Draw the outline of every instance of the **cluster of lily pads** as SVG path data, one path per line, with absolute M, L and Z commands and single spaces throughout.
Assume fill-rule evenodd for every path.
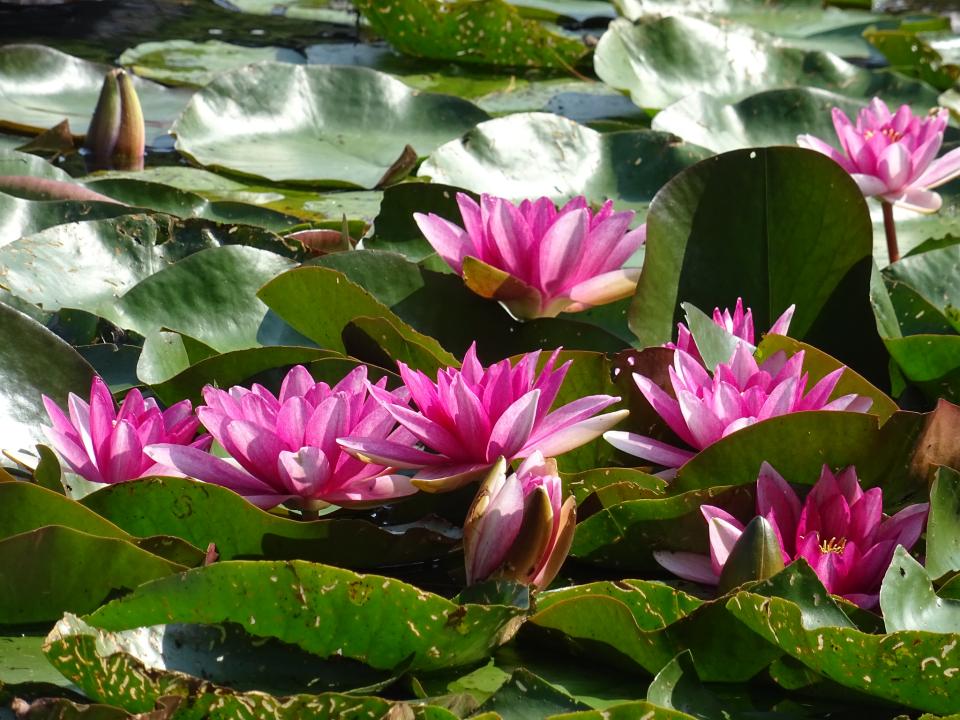
M 296 22 L 355 29 L 362 42 L 292 49 L 170 39 L 129 48 L 111 68 L 38 44 L 0 48 L 0 718 L 698 718 L 951 717 L 960 712 L 960 346 L 960 197 L 955 48 L 947 19 L 799 2 L 691 2 L 572 0 L 233 2 L 231 12 L 286 14 Z

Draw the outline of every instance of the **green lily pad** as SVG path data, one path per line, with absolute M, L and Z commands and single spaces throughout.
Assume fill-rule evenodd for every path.
M 130 215 L 113 219 L 61 224 L 0 247 L 0 263 L 3 267 L 3 284 L 14 294 L 49 311 L 55 311 L 65 307 L 84 310 L 97 314 L 109 313 L 116 299 L 144 279 L 192 253 L 212 245 L 199 236 L 191 240 L 185 233 L 179 238 L 170 224 L 163 223 L 163 219 L 140 215 Z M 63 282 L 64 277 L 75 278 L 68 284 Z
M 930 510 L 927 522 L 926 535 L 926 551 L 925 566 L 932 578 L 941 578 L 949 574 L 960 571 L 960 473 L 952 468 L 942 467 L 937 470 L 930 492 Z
M 884 338 L 884 343 L 889 353 L 906 378 L 921 389 L 925 395 L 932 399 L 943 398 L 960 403 L 960 335 L 917 334 L 906 337 Z
M 128 213 L 131 209 L 121 204 L 108 202 L 70 201 L 41 201 L 24 199 L 0 192 L 0 248 L 24 236 L 33 234 L 58 225 L 86 220 L 116 217 Z
M 198 565 L 204 560 L 204 553 L 183 540 L 169 536 L 151 536 L 135 537 L 76 502 L 59 493 L 28 482 L 0 483 L 0 521 L 0 539 L 38 530 L 46 526 L 57 525 L 100 537 L 124 540 L 146 551 L 185 567 Z
M 775 35 L 789 46 L 828 51 L 847 57 L 867 58 L 875 54 L 861 33 L 868 27 L 873 25 L 894 26 L 900 22 L 895 17 L 869 12 L 869 4 L 865 10 L 827 6 L 819 0 L 790 0 L 786 2 L 765 2 L 761 0 L 691 0 L 683 4 L 683 14 L 705 19 L 719 19 L 742 24 Z M 633 22 L 649 16 L 675 14 L 677 7 L 668 0 L 615 0 L 622 15 Z
M 66 611 L 91 612 L 117 592 L 133 588 L 146 581 L 186 570 L 185 566 L 164 559 L 121 539 L 101 537 L 63 526 L 51 525 L 0 540 L 0 579 L 6 587 L 18 587 L 17 593 L 4 593 L 0 600 L 0 624 L 22 624 L 52 621 Z
M 740 100 L 759 91 L 778 87 L 811 86 L 866 100 L 876 95 L 898 102 L 935 106 L 937 92 L 923 83 L 891 73 L 871 71 L 853 65 L 830 53 L 809 51 L 782 46 L 774 37 L 735 23 L 719 25 L 690 17 L 672 16 L 645 20 L 635 25 L 624 19 L 615 20 L 599 42 L 594 56 L 596 74 L 609 85 L 629 92 L 635 104 L 644 108 L 663 108 L 693 93 L 703 92 L 728 102 Z
M 69 182 L 73 179 L 69 174 L 47 161 L 35 155 L 14 150 L 0 150 L 0 176 L 29 176 Z
M 0 687 L 2 693 L 3 686 L 40 683 L 53 686 L 65 686 L 69 684 L 60 673 L 56 671 L 43 654 L 41 648 L 44 642 L 44 637 L 29 635 L 22 636 L 0 636 Z
M 768 327 L 791 303 L 796 305 L 790 334 L 829 353 L 875 383 L 887 377 L 887 370 L 868 297 L 871 271 L 872 230 L 862 193 L 846 172 L 825 156 L 805 149 L 776 147 L 734 151 L 706 160 L 676 176 L 659 192 L 648 217 L 648 232 L 643 270 L 630 311 L 630 327 L 644 345 L 657 345 L 671 340 L 676 322 L 683 320 L 681 302 L 686 301 L 700 308 L 731 307 L 739 296 L 751 307 L 757 327 Z
M 84 498 L 83 505 L 127 532 L 137 536 L 167 535 L 181 538 L 203 549 L 213 542 L 221 559 L 302 559 L 359 568 L 371 568 L 430 560 L 447 555 L 460 539 L 456 529 L 440 521 L 427 521 L 400 526 L 381 527 L 365 520 L 349 518 L 326 518 L 309 522 L 290 519 L 260 510 L 227 488 L 180 478 L 151 478 L 106 487 Z
M 101 631 L 69 613 L 52 630 L 43 648 L 49 660 L 94 699 L 138 713 L 161 707 L 170 720 L 184 720 L 197 717 L 234 717 L 245 713 L 282 720 L 310 717 L 325 719 L 354 716 L 382 717 L 396 707 L 405 717 L 450 720 L 456 717 L 440 708 L 396 703 L 375 697 L 322 691 L 329 687 L 366 685 L 370 691 L 382 685 L 383 674 L 339 658 L 325 662 L 281 641 L 251 638 L 233 625 L 202 627 L 186 625 L 161 625 L 118 633 Z M 293 691 L 312 686 L 319 694 L 275 695 L 263 690 Z
M 520 113 L 482 123 L 463 137 L 437 149 L 421 166 L 419 174 L 438 182 L 515 199 L 544 196 L 560 200 L 583 194 L 591 201 L 600 203 L 609 198 L 624 207 L 645 207 L 664 183 L 682 169 L 708 156 L 708 152 L 696 146 L 679 143 L 670 135 L 648 131 L 623 132 L 602 134 L 562 117 L 543 113 Z
M 357 14 L 351 5 L 340 0 L 230 0 L 231 9 L 246 13 L 271 16 L 280 15 L 287 18 L 339 24 L 354 24 L 357 20 Z
M 658 706 L 646 700 L 642 701 L 634 701 L 610 706 L 602 710 L 593 710 L 576 712 L 552 716 L 549 720 L 633 720 L 638 717 L 647 720 L 696 720 L 694 716 L 678 711 Z
M 719 153 L 744 148 L 778 145 L 795 145 L 798 134 L 810 134 L 834 143 L 835 133 L 831 118 L 831 108 L 838 107 L 853 118 L 866 102 L 816 88 L 799 87 L 773 89 L 751 95 L 735 103 L 729 103 L 705 92 L 696 92 L 668 106 L 654 117 L 651 127 L 656 130 L 672 133 L 691 143 L 699 145 Z
M 147 42 L 128 49 L 119 58 L 117 62 L 141 77 L 166 84 L 199 87 L 206 85 L 219 74 L 256 62 L 272 60 L 300 65 L 306 60 L 301 54 L 291 49 L 274 47 L 248 47 L 210 40 L 201 43 L 187 40 L 168 40 L 159 42 Z
M 954 688 L 959 639 L 956 634 L 942 634 L 918 631 L 904 631 L 883 635 L 868 634 L 850 627 L 808 627 L 803 623 L 801 606 L 783 598 L 765 598 L 749 592 L 740 592 L 728 601 L 728 610 L 750 629 L 814 671 L 843 686 L 919 710 L 947 714 L 957 711 L 960 707 Z
M 3 380 L 0 396 L 0 444 L 5 450 L 31 452 L 36 443 L 47 442 L 40 427 L 50 422 L 41 400 L 42 394 L 64 401 L 70 391 L 83 396 L 88 394 L 93 372 L 88 363 L 70 346 L 40 324 L 8 306 L 0 304 L 0 376 Z
M 510 624 L 519 616 L 519 608 L 499 605 L 461 605 L 393 579 L 374 575 L 359 575 L 347 570 L 299 561 L 281 562 L 227 561 L 192 570 L 176 578 L 174 583 L 154 582 L 100 608 L 85 619 L 96 628 L 117 631 L 169 622 L 197 624 L 236 622 L 252 635 L 277 638 L 321 657 L 338 656 L 359 660 L 374 668 L 390 670 L 403 665 L 413 670 L 452 667 L 482 660 L 510 636 Z
M 960 624 L 960 601 L 937 596 L 927 570 L 900 545 L 896 549 L 890 565 L 885 573 L 880 592 L 880 600 L 886 632 L 892 633 L 904 630 L 926 631 L 933 633 L 954 633 Z
M 92 63 L 44 46 L 11 44 L 0 49 L 0 126 L 35 133 L 41 132 L 67 119 L 73 132 L 81 135 L 85 134 L 93 113 L 108 66 Z M 191 91 L 165 87 L 146 80 L 133 79 L 144 115 L 148 145 L 153 139 L 164 135 L 192 95 Z
M 475 64 L 515 67 L 538 67 L 568 69 L 576 65 L 588 52 L 586 45 L 578 39 L 555 32 L 534 21 L 523 18 L 517 9 L 502 0 L 487 0 L 481 3 L 460 2 L 446 3 L 439 0 L 356 0 L 355 5 L 374 30 L 398 50 L 413 56 Z
M 300 66 L 267 62 L 225 73 L 197 93 L 174 125 L 178 150 L 203 166 L 271 180 L 333 186 L 373 188 L 385 179 L 408 145 L 423 156 L 489 117 L 466 100 L 414 91 L 389 75 L 358 67 Z
M 114 323 L 143 335 L 165 328 L 183 333 L 204 343 L 220 353 L 258 346 L 259 330 L 268 309 L 256 296 L 256 291 L 269 280 L 293 265 L 292 261 L 269 252 L 241 246 L 228 246 L 204 250 L 144 279 L 113 303 L 102 307 L 103 314 Z

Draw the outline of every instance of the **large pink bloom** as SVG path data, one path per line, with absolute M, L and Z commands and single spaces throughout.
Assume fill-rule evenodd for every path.
M 54 426 L 44 428 L 45 434 L 72 471 L 92 482 L 111 484 L 153 475 L 170 475 L 172 469 L 156 463 L 144 453 L 144 448 L 151 443 L 168 443 L 180 446 L 194 441 L 192 447 L 207 448 L 212 440 L 208 434 L 194 440 L 199 424 L 193 414 L 191 402 L 184 400 L 161 412 L 153 398 L 144 398 L 139 390 L 133 389 L 126 396 L 117 412 L 110 390 L 98 375 L 92 380 L 89 404 L 71 392 L 68 397 L 69 418 L 52 399 L 44 395 L 42 401 Z
M 561 312 L 574 312 L 628 297 L 634 292 L 641 269 L 621 267 L 645 241 L 645 225 L 631 232 L 628 227 L 634 216 L 633 212 L 614 212 L 610 200 L 594 215 L 583 196 L 574 198 L 559 210 L 549 198 L 523 201 L 519 207 L 504 199 L 483 194 L 479 205 L 467 195 L 460 193 L 456 195 L 465 227 L 461 227 L 434 214 L 414 216 L 423 234 L 444 261 L 465 279 L 470 288 L 481 295 L 502 301 L 518 318 L 552 317 Z
M 811 135 L 801 135 L 796 139 L 799 145 L 825 154 L 851 174 L 865 196 L 874 197 L 920 212 L 934 212 L 940 208 L 942 200 L 939 194 L 929 191 L 960 175 L 960 149 L 956 149 L 937 159 L 949 117 L 948 109 L 942 108 L 926 117 L 915 116 L 907 105 L 903 105 L 893 114 L 880 98 L 875 98 L 859 113 L 855 126 L 839 108 L 832 109 L 833 123 L 841 145 L 842 153 L 824 141 Z
M 606 395 L 587 396 L 549 412 L 571 363 L 554 370 L 557 351 L 549 358 L 540 372 L 535 372 L 540 352 L 526 354 L 514 367 L 506 359 L 485 368 L 478 361 L 474 343 L 467 352 L 461 370 L 450 368 L 438 372 L 436 383 L 423 373 L 398 363 L 400 374 L 418 410 L 414 411 L 394 396 L 378 388 L 371 388 L 371 392 L 391 415 L 433 452 L 428 452 L 389 440 L 365 437 L 357 433 L 340 440 L 340 445 L 358 457 L 396 467 L 419 470 L 412 481 L 423 490 L 446 490 L 461 486 L 481 476 L 502 456 L 509 460 L 527 457 L 538 449 L 545 457 L 559 455 L 594 439 L 629 413 L 624 410 L 596 416 L 603 409 L 617 402 L 619 398 Z
M 791 486 L 768 464 L 764 462 L 758 475 L 756 494 L 756 513 L 768 520 L 777 533 L 785 565 L 802 557 L 808 562 L 828 591 L 846 598 L 865 609 L 877 605 L 880 584 L 897 546 L 902 545 L 909 550 L 919 538 L 930 506 L 925 503 L 908 506 L 892 517 L 885 517 L 882 512 L 882 491 L 879 487 L 863 491 L 852 465 L 835 476 L 825 465 L 819 479 L 802 504 Z M 710 558 L 692 553 L 672 552 L 655 552 L 656 561 L 679 577 L 708 584 L 716 584 L 727 558 L 745 526 L 721 508 L 703 504 L 701 510 L 709 525 Z
M 782 350 L 758 365 L 746 343 L 739 343 L 729 363 L 719 363 L 712 376 L 693 356 L 679 349 L 675 351 L 673 366 L 668 369 L 674 396 L 670 395 L 647 377 L 635 373 L 633 377 L 642 394 L 667 424 L 692 450 L 677 448 L 651 438 L 621 431 L 605 432 L 605 439 L 619 449 L 653 463 L 670 468 L 680 467 L 698 451 L 735 431 L 769 418 L 795 412 L 815 410 L 841 410 L 866 412 L 873 402 L 868 398 L 852 394 L 828 400 L 845 368 L 840 368 L 826 375 L 806 393 L 808 374 L 801 371 L 805 352 L 799 351 L 788 359 Z
M 713 319 L 714 323 L 736 337 L 752 345 L 756 344 L 752 310 L 748 307 L 745 312 L 742 300 L 738 296 L 734 312 L 726 308 L 721 312 L 719 308 L 715 307 L 713 313 Z M 664 346 L 671 349 L 680 349 L 702 362 L 702 358 L 691 333 L 688 327 L 683 323 L 678 323 L 678 339 L 676 343 L 668 343 Z M 790 323 L 795 310 L 795 305 L 790 305 L 768 330 L 767 334 L 787 335 Z
M 286 375 L 278 397 L 256 383 L 252 389 L 236 386 L 224 391 L 208 385 L 203 392 L 206 405 L 196 409 L 200 420 L 231 457 L 225 460 L 199 450 L 161 443 L 145 449 L 151 457 L 199 480 L 228 487 L 260 507 L 269 508 L 290 500 L 309 510 L 328 504 L 345 505 L 379 502 L 416 492 L 407 478 L 381 466 L 362 462 L 341 451 L 336 439 L 347 434 L 375 438 L 408 448 L 416 441 L 411 434 L 397 426 L 393 418 L 368 393 L 368 387 L 402 406 L 409 396 L 402 390 L 392 393 L 385 390 L 385 378 L 375 385 L 367 385 L 366 366 L 358 366 L 332 388 L 325 383 L 317 383 L 303 366 L 296 366 Z
M 483 484 L 468 513 L 464 528 L 464 549 L 467 579 L 470 584 L 495 576 L 508 578 L 543 589 L 554 579 L 572 544 L 575 522 L 575 499 L 571 496 L 562 501 L 562 484 L 555 461 L 535 452 L 522 462 L 514 474 L 506 475 L 506 462 L 500 459 Z

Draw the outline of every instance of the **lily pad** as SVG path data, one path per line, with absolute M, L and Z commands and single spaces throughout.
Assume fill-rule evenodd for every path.
M 64 401 L 70 391 L 86 397 L 94 373 L 89 364 L 70 346 L 40 324 L 8 306 L 0 304 L 0 375 L 3 379 L 0 392 L 0 448 L 15 451 L 26 450 L 30 452 L 35 444 L 46 441 L 41 428 L 50 421 L 41 401 L 42 394 Z
M 131 209 L 119 203 L 107 202 L 67 201 L 44 201 L 24 199 L 0 192 L 0 248 L 20 238 L 58 225 L 86 220 L 116 217 L 128 213 Z
M 654 117 L 651 128 L 672 133 L 688 141 L 719 153 L 744 148 L 777 145 L 795 145 L 797 135 L 808 133 L 829 141 L 836 136 L 830 113 L 832 107 L 838 107 L 850 117 L 855 116 L 866 103 L 842 95 L 815 88 L 785 88 L 769 90 L 752 95 L 736 103 L 729 103 L 703 92 L 696 92 L 668 106 Z
M 0 579 L 6 587 L 17 587 L 17 593 L 4 593 L 0 599 L 0 624 L 28 624 L 54 620 L 66 611 L 89 612 L 99 607 L 115 593 L 133 588 L 150 580 L 187 569 L 144 550 L 125 540 L 94 535 L 63 526 L 51 525 L 0 540 Z
M 333 186 L 373 188 L 382 181 L 408 145 L 423 156 L 489 117 L 466 100 L 414 91 L 400 81 L 376 71 L 358 67 L 300 66 L 267 62 L 225 73 L 197 93 L 174 125 L 178 150 L 202 165 L 271 180 Z
M 520 113 L 482 123 L 463 137 L 439 148 L 421 166 L 419 174 L 438 182 L 515 199 L 544 196 L 559 200 L 582 194 L 595 203 L 611 198 L 622 207 L 645 207 L 664 183 L 682 169 L 708 156 L 709 152 L 699 147 L 678 142 L 671 135 L 649 131 L 622 132 L 602 134 L 565 118 L 546 113 Z
M 463 665 L 483 659 L 511 635 L 510 622 L 519 616 L 519 608 L 499 605 L 460 605 L 397 580 L 375 575 L 359 575 L 348 570 L 299 561 L 227 561 L 192 570 L 168 582 L 154 582 L 104 606 L 85 619 L 96 628 L 117 631 L 171 622 L 197 624 L 236 622 L 253 636 L 277 638 L 321 657 L 338 656 L 359 660 L 374 668 L 390 670 L 401 666 L 427 670 Z
M 406 717 L 452 720 L 455 716 L 437 707 L 416 707 L 368 696 L 321 691 L 328 687 L 365 685 L 372 690 L 380 686 L 384 675 L 348 661 L 326 662 L 280 641 L 251 637 L 233 625 L 202 627 L 186 625 L 160 625 L 117 633 L 98 630 L 69 613 L 52 630 L 43 647 L 50 661 L 94 699 L 138 713 L 160 708 L 169 720 L 186 720 L 202 713 L 204 717 L 233 717 L 243 714 L 287 720 L 308 717 L 323 719 L 369 715 L 383 718 L 394 707 Z M 280 692 L 312 686 L 319 694 L 274 695 L 263 690 L 268 688 Z
M 67 118 L 74 133 L 85 134 L 93 113 L 108 66 L 92 63 L 44 46 L 11 44 L 0 49 L 0 126 L 33 133 L 42 132 Z M 192 91 L 165 87 L 146 80 L 133 79 L 143 112 L 148 144 L 166 133 L 191 96 Z
M 231 9 L 246 13 L 273 16 L 280 15 L 287 18 L 339 24 L 354 24 L 357 20 L 357 14 L 349 2 L 341 0 L 230 0 Z
M 933 578 L 941 578 L 949 574 L 960 571 L 960 473 L 952 468 L 942 467 L 937 470 L 930 492 L 930 512 L 928 517 L 926 533 L 926 554 L 925 565 L 927 570 Z
M 681 321 L 683 300 L 702 308 L 731 307 L 739 296 L 751 308 L 758 327 L 768 327 L 791 304 L 797 305 L 790 334 L 829 353 L 873 382 L 883 382 L 888 372 L 868 299 L 872 262 L 872 230 L 862 193 L 846 172 L 826 156 L 799 148 L 774 147 L 729 152 L 702 162 L 673 178 L 658 194 L 649 212 L 645 262 L 630 312 L 630 326 L 644 346 L 670 342 L 676 322 Z
M 104 488 L 83 498 L 83 505 L 134 536 L 168 535 L 181 538 L 203 549 L 213 542 L 221 559 L 303 559 L 358 568 L 372 568 L 431 560 L 447 555 L 459 540 L 459 531 L 437 519 L 396 527 L 375 525 L 367 520 L 348 518 L 327 518 L 308 522 L 285 518 L 260 510 L 227 488 L 182 478 L 153 478 L 134 481 Z
M 118 59 L 119 64 L 128 68 L 141 77 L 167 84 L 201 87 L 207 84 L 220 73 L 235 69 L 252 63 L 271 60 L 301 65 L 305 60 L 304 56 L 292 49 L 273 47 L 250 47 L 210 40 L 201 43 L 187 40 L 168 40 L 159 42 L 147 42 L 128 49 Z
M 586 45 L 578 39 L 555 32 L 534 21 L 523 18 L 518 10 L 503 0 L 486 0 L 480 3 L 433 0 L 356 0 L 355 5 L 374 30 L 400 51 L 413 56 L 487 65 L 557 68 L 566 70 L 576 65 L 588 52 Z
M 759 91 L 781 87 L 812 86 L 866 100 L 879 94 L 891 101 L 930 106 L 936 105 L 937 92 L 923 83 L 891 73 L 866 70 L 849 63 L 834 54 L 784 47 L 771 36 L 735 23 L 715 24 L 690 17 L 673 16 L 646 20 L 635 25 L 624 19 L 615 20 L 601 39 L 595 53 L 595 70 L 600 78 L 613 87 L 629 92 L 635 104 L 644 108 L 663 108 L 693 93 L 703 92 L 728 102 L 740 100 Z

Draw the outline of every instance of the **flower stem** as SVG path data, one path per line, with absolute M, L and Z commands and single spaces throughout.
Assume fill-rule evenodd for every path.
M 313 508 L 305 508 L 307 507 L 301 509 L 301 521 L 308 521 L 317 520 L 319 517 L 319 509 Z
M 899 260 L 900 258 L 893 215 L 893 207 L 891 203 L 885 201 L 881 201 L 889 261 L 891 264 Z

